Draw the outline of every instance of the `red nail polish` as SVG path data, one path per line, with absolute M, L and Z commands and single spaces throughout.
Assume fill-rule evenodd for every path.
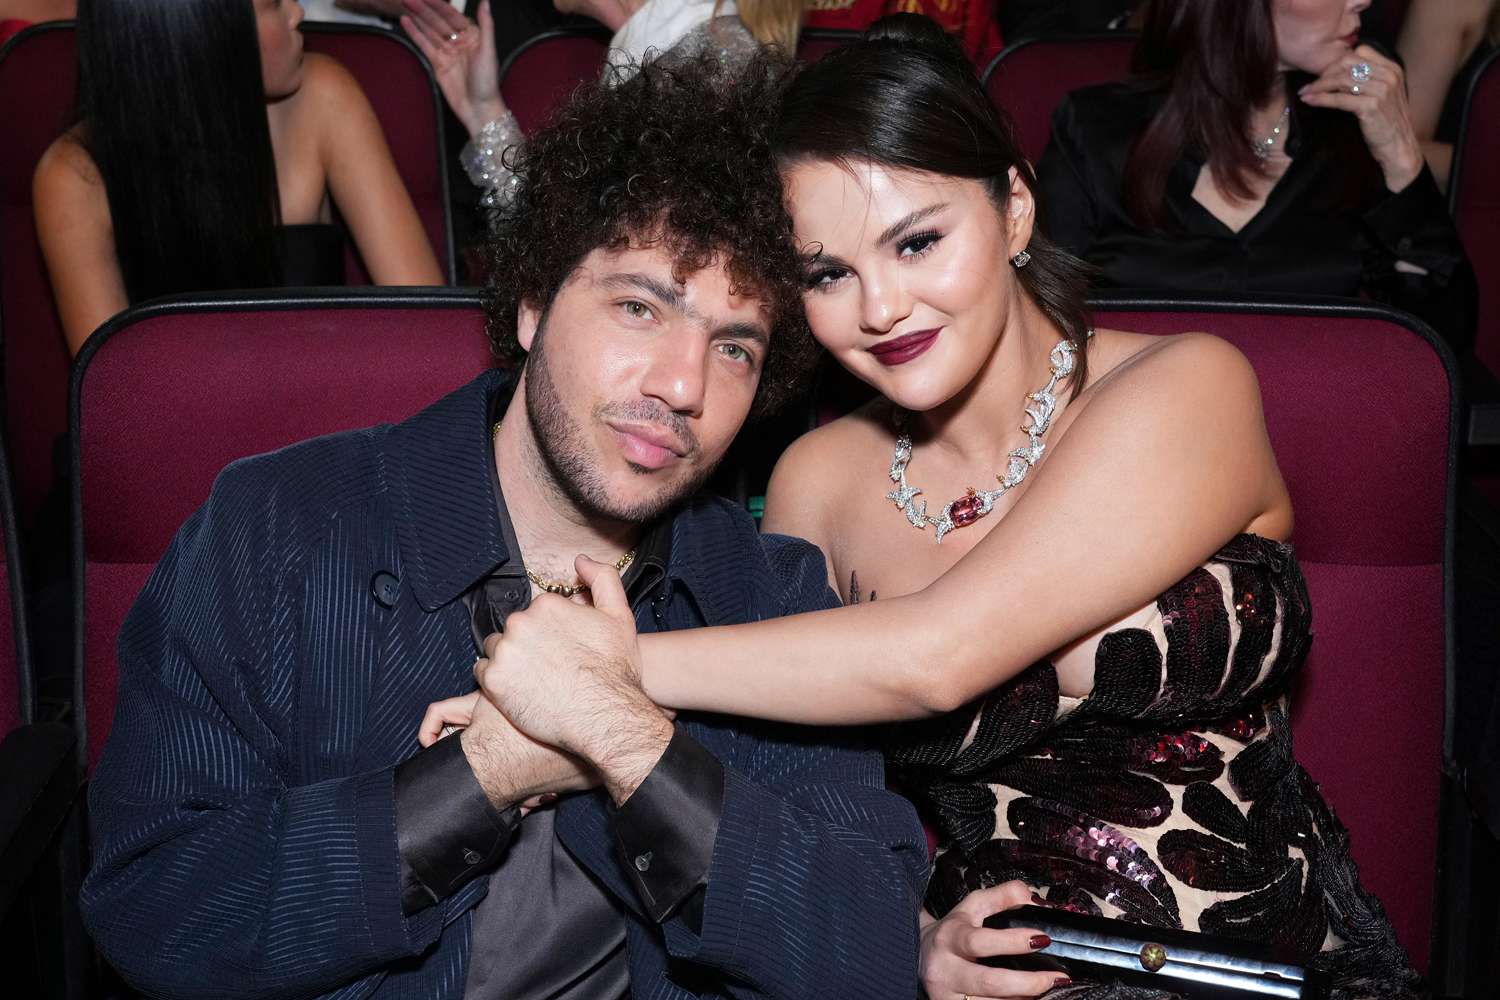
M 1036 905 L 1045 906 L 1054 906 L 1054 904 L 1037 893 L 1033 892 L 1031 895 L 1031 902 Z
M 1047 934 L 1036 934 L 1031 937 L 1029 943 L 1032 950 L 1039 950 L 1048 947 L 1052 941 Z
M 1052 988 L 1055 989 L 1060 989 L 1069 987 L 1073 984 L 1071 978 L 1067 977 L 1060 977 L 1054 980 Z

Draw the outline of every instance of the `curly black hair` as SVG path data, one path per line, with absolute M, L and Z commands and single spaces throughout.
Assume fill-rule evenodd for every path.
M 772 56 L 760 56 L 732 69 L 707 54 L 650 62 L 624 82 L 605 81 L 581 86 L 529 142 L 506 153 L 518 184 L 511 206 L 495 216 L 488 245 L 487 330 L 494 352 L 502 361 L 519 362 L 525 357 L 516 337 L 517 308 L 522 301 L 547 306 L 584 257 L 598 248 L 664 246 L 674 259 L 677 280 L 721 261 L 737 294 L 750 294 L 766 305 L 771 323 L 770 345 L 750 415 L 766 417 L 803 389 L 817 354 L 800 306 L 801 268 L 770 141 L 787 69 Z

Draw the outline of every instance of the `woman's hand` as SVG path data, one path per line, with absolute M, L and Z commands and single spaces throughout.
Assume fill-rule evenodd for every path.
M 477 26 L 443 0 L 403 0 L 406 13 L 400 19 L 401 26 L 431 63 L 437 83 L 450 107 L 472 137 L 488 122 L 505 115 L 506 109 L 500 95 L 494 28 L 488 0 L 482 0 L 479 6 Z
M 983 1000 L 1034 997 L 1054 988 L 1072 985 L 1069 979 L 1054 972 L 1027 972 L 984 966 L 977 959 L 1008 955 L 1028 955 L 1051 942 L 1033 929 L 985 929 L 984 920 L 994 913 L 1032 902 L 1033 890 L 1018 880 L 993 887 L 974 891 L 943 918 L 935 921 L 924 913 L 920 945 L 920 972 L 922 985 L 928 1000 Z
M 471 722 L 481 693 L 476 691 L 468 695 L 445 699 L 429 705 L 419 726 L 418 739 L 423 748 L 429 747 L 445 735 L 444 730 L 448 727 L 459 729 L 467 728 Z
M 1329 66 L 1319 78 L 1301 89 L 1299 95 L 1309 106 L 1344 110 L 1356 115 L 1365 142 L 1380 166 L 1388 189 L 1394 193 L 1403 190 L 1420 174 L 1423 164 L 1423 151 L 1412 123 L 1403 68 L 1368 45 L 1360 45 L 1349 55 Z M 1368 65 L 1368 79 L 1356 79 L 1355 68 Z

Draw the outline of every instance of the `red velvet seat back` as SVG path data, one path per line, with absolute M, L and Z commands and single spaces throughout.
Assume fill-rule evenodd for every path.
M 1027 41 L 1000 52 L 982 76 L 990 99 L 1013 118 L 1021 151 L 1033 165 L 1038 161 L 1049 140 L 1052 113 L 1069 92 L 1083 87 L 1127 78 L 1135 37 L 1118 33 L 1100 36 L 1085 36 Z
M 321 53 L 335 59 L 352 73 L 367 97 L 381 125 L 397 169 L 421 219 L 439 264 L 451 282 L 454 274 L 452 238 L 440 98 L 427 60 L 403 34 L 362 25 L 306 22 L 302 26 L 306 51 Z M 370 284 L 370 277 L 351 241 L 346 251 L 346 279 L 349 284 Z
M 1293 711 L 1296 754 L 1352 833 L 1352 851 L 1366 886 L 1378 895 L 1418 970 L 1428 967 L 1438 835 L 1438 792 L 1445 729 L 1447 532 L 1454 422 L 1449 372 L 1437 350 L 1421 335 L 1371 310 L 1355 309 L 1342 316 L 1252 313 L 1099 311 L 1097 326 L 1155 333 L 1209 331 L 1237 345 L 1249 358 L 1259 374 L 1269 434 L 1296 511 L 1293 542 L 1309 586 L 1315 635 Z
M 566 96 L 582 83 L 598 79 L 603 66 L 610 35 L 602 29 L 560 29 L 536 36 L 514 51 L 501 68 L 502 97 L 525 133 L 531 135 L 543 125 Z
M 5 420 L 22 524 L 29 523 L 52 482 L 54 441 L 65 432 L 69 359 L 35 230 L 31 190 L 34 168 L 47 147 L 67 129 L 74 107 L 76 67 L 71 21 L 32 27 L 15 36 L 0 52 L 0 163 L 0 338 L 3 342 Z
M 308 301 L 275 294 L 255 298 L 181 299 L 131 310 L 117 318 L 81 353 L 73 390 L 73 451 L 80 489 L 74 532 L 76 578 L 83 580 L 79 702 L 85 706 L 87 762 L 96 763 L 112 718 L 116 681 L 116 636 L 126 613 L 181 523 L 206 499 L 216 474 L 230 461 L 323 434 L 403 419 L 478 375 L 491 361 L 477 297 L 454 291 L 398 294 L 371 288 Z
M 501 86 L 503 98 L 525 133 L 530 135 L 543 125 L 566 96 L 582 83 L 599 79 L 611 36 L 601 29 L 581 28 L 550 31 L 536 36 L 514 51 L 501 68 Z M 805 31 L 800 38 L 797 54 L 801 61 L 815 61 L 828 52 L 857 38 L 858 32 L 827 29 Z
M 1296 753 L 1352 833 L 1352 851 L 1366 886 L 1378 895 L 1418 970 L 1428 967 L 1438 835 L 1439 770 L 1445 741 L 1447 534 L 1455 417 L 1448 368 L 1429 340 L 1403 325 L 1398 314 L 1359 306 L 1238 309 L 1209 303 L 1182 311 L 1158 311 L 1118 303 L 1095 312 L 1096 326 L 1161 334 L 1205 330 L 1227 339 L 1246 354 L 1259 375 L 1269 434 L 1294 505 L 1296 552 L 1309 584 L 1315 637 L 1292 709 Z M 869 389 L 837 370 L 820 390 L 819 423 L 868 400 Z
M 1500 53 L 1493 54 L 1473 82 L 1466 106 L 1461 138 L 1456 154 L 1451 196 L 1455 220 L 1479 280 L 1480 309 L 1476 353 L 1492 372 L 1500 376 Z

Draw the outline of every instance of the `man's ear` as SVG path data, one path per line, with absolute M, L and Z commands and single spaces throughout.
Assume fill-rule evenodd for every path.
M 517 306 L 517 338 L 522 349 L 530 353 L 535 336 L 539 327 L 542 314 L 542 310 L 528 300 L 524 300 Z
M 1035 225 L 1036 202 L 1031 190 L 1020 177 L 1018 169 L 1013 166 L 1008 170 L 1009 193 L 1004 212 L 1009 256 L 1014 256 L 1029 245 Z

